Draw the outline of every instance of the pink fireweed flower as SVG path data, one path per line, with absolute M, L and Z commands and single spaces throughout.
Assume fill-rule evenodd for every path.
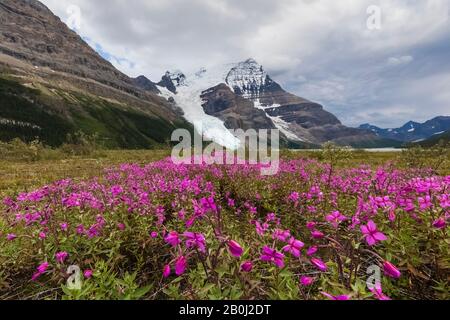
M 444 229 L 446 226 L 446 220 L 444 218 L 441 218 L 437 219 L 437 220 L 433 222 L 433 227 L 437 229 Z
M 391 298 L 387 296 L 383 293 L 382 288 L 380 284 L 377 284 L 375 287 L 370 289 L 370 290 L 376 299 L 382 301 L 387 301 L 391 300 Z
M 314 239 L 322 239 L 326 236 L 323 233 L 317 230 L 313 230 L 311 234 Z
M 117 227 L 120 231 L 124 231 L 126 228 L 125 224 L 123 223 L 119 223 L 118 222 Z
M 253 265 L 251 261 L 248 261 L 244 262 L 241 266 L 241 270 L 245 272 L 251 272 L 253 268 Z
M 306 276 L 303 276 L 300 278 L 300 282 L 302 286 L 306 287 L 310 286 L 315 282 L 315 278 Z
M 312 264 L 319 270 L 323 272 L 326 272 L 328 269 L 327 265 L 320 259 L 318 258 L 312 258 L 311 261 Z
M 377 230 L 377 226 L 374 222 L 374 221 L 370 220 L 367 225 L 365 225 L 361 226 L 361 231 L 366 241 L 369 246 L 372 246 L 379 242 L 387 240 L 387 237 L 381 232 Z
M 326 217 L 326 220 L 330 223 L 331 223 L 334 228 L 338 228 L 339 224 L 347 219 L 347 217 L 343 215 L 338 211 L 334 211 Z
M 307 250 L 307 254 L 308 256 L 312 256 L 318 252 L 318 248 L 317 246 L 313 246 L 311 247 Z
M 117 185 L 112 187 L 111 187 L 110 191 L 114 198 L 115 197 L 119 195 L 119 194 L 123 193 L 123 188 L 121 186 Z
M 397 279 L 401 277 L 401 273 L 395 265 L 388 261 L 385 261 L 383 265 L 384 273 L 388 276 L 392 278 Z
M 205 252 L 206 250 L 206 245 L 205 238 L 203 234 L 190 232 L 186 232 L 182 235 L 186 238 L 186 244 L 187 248 L 198 248 L 200 252 Z
M 99 226 L 96 224 L 92 226 L 87 230 L 87 235 L 89 239 L 92 239 L 101 235 L 100 234 Z
M 79 236 L 80 235 L 84 234 L 85 230 L 84 226 L 81 224 L 77 226 L 76 228 L 76 232 Z
M 187 261 L 185 257 L 184 256 L 180 256 L 175 262 L 175 272 L 177 276 L 180 276 L 184 274 L 187 268 Z
M 288 198 L 291 202 L 298 203 L 298 202 L 300 198 L 300 194 L 297 192 L 292 192 L 289 196 Z
M 275 230 L 272 236 L 272 237 L 274 240 L 278 240 L 284 242 L 288 241 L 287 240 L 290 236 L 290 231 L 288 230 L 282 230 L 278 229 L 276 230 Z
M 169 277 L 171 273 L 171 269 L 170 265 L 166 265 L 163 269 L 163 276 L 164 278 L 168 278 Z
M 181 243 L 181 241 L 177 232 L 173 231 L 169 233 L 165 238 L 166 243 L 170 244 L 171 246 L 176 247 Z
M 68 230 L 68 224 L 66 223 L 60 223 L 60 227 L 63 232 L 64 230 L 64 232 Z
M 276 250 L 271 248 L 267 246 L 264 246 L 262 250 L 262 254 L 260 259 L 265 262 L 270 262 L 280 268 L 284 268 L 285 265 L 284 260 L 285 256 L 281 253 L 276 251 Z
M 432 207 L 433 207 L 433 205 L 431 201 L 431 197 L 427 195 L 428 196 L 423 197 L 419 197 L 418 200 L 419 206 L 422 211 L 424 211 Z
M 331 300 L 342 301 L 346 301 L 350 299 L 349 296 L 345 295 L 334 296 L 330 294 L 325 292 L 321 292 L 322 294 Z
M 7 238 L 8 241 L 12 241 L 16 239 L 18 237 L 14 234 L 8 234 L 6 238 Z
M 88 269 L 86 270 L 85 270 L 83 274 L 86 279 L 90 279 L 92 277 L 93 273 L 93 271 L 89 269 Z
M 59 252 L 55 254 L 56 261 L 61 264 L 64 263 L 64 262 L 67 258 L 68 257 L 68 253 L 64 251 L 63 252 Z
M 227 244 L 228 245 L 228 249 L 231 255 L 238 258 L 242 256 L 244 250 L 243 249 L 240 245 L 240 244 L 233 240 L 229 240 Z
M 43 238 L 44 240 L 47 236 L 45 232 L 40 232 L 39 234 L 39 238 L 43 240 Z
M 312 222 L 307 222 L 306 227 L 311 231 L 315 230 L 315 228 L 317 224 L 316 222 L 310 221 Z
M 152 236 L 150 237 L 154 239 L 158 237 L 158 233 L 156 232 L 151 232 L 150 236 Z
M 304 247 L 304 243 L 299 240 L 297 240 L 293 237 L 289 240 L 288 245 L 287 245 L 281 249 L 285 252 L 288 252 L 292 254 L 294 257 L 299 258 L 300 256 L 300 250 Z
M 45 262 L 43 263 L 37 267 L 37 272 L 33 274 L 32 279 L 34 281 L 38 279 L 47 269 L 49 265 L 48 262 Z
M 263 236 L 269 228 L 269 224 L 267 223 L 265 223 L 261 224 L 261 223 L 257 221 L 253 224 L 255 224 L 257 234 L 261 236 Z

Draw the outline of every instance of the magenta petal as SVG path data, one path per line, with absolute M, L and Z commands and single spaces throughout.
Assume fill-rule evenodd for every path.
M 369 234 L 366 238 L 366 240 L 369 246 L 372 246 L 376 244 L 376 241 L 374 237 L 370 235 Z
M 377 232 L 373 234 L 374 239 L 379 241 L 383 241 L 387 240 L 386 234 L 385 236 L 384 234 L 380 232 Z
M 377 231 L 377 227 L 375 223 L 373 222 L 375 221 L 370 220 L 367 225 L 368 231 L 372 233 Z
M 367 227 L 368 226 L 364 226 L 364 225 L 360 227 L 361 231 L 363 234 L 367 234 L 370 233 Z
M 275 259 L 274 264 L 281 269 L 282 267 L 283 269 L 285 265 L 284 260 L 280 259 Z

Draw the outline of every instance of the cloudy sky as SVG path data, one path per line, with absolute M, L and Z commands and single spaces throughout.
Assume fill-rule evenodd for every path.
M 397 127 L 409 120 L 424 121 L 438 115 L 450 115 L 450 39 L 449 0 L 203 0 L 42 0 L 52 11 L 73 28 L 99 52 L 122 71 L 131 76 L 143 74 L 156 82 L 166 70 L 177 69 L 188 72 L 219 63 L 237 62 L 252 57 L 265 66 L 274 79 L 289 91 L 305 98 L 322 103 L 330 111 L 336 114 L 345 124 L 355 126 L 367 122 L 384 127 Z

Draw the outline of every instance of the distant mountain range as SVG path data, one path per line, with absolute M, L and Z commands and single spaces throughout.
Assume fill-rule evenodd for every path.
M 403 142 L 420 142 L 443 134 L 450 130 L 450 116 L 440 116 L 428 121 L 421 123 L 411 121 L 399 128 L 384 129 L 368 124 L 362 125 L 358 128 L 367 130 L 374 133 L 380 137 Z

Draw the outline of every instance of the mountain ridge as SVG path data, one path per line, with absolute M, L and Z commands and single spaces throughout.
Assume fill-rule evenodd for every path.
M 145 148 L 168 143 L 173 130 L 180 127 L 193 128 L 185 120 L 180 109 L 159 96 L 151 82 L 145 78 L 132 79 L 118 70 L 109 62 L 104 59 L 78 35 L 70 29 L 41 2 L 33 0 L 0 0 L 0 19 L 2 23 L 2 32 L 0 32 L 0 100 L 2 107 L 0 111 L 0 139 L 7 140 L 18 136 L 26 141 L 38 137 L 45 143 L 56 146 L 64 142 L 64 136 L 74 131 L 81 130 L 88 134 L 100 133 L 101 138 L 108 147 L 133 148 Z M 28 123 L 33 127 L 41 127 L 40 131 L 13 124 Z M 59 128 L 57 137 L 52 136 L 53 128 Z
M 450 130 L 450 116 L 438 116 L 422 123 L 413 121 L 409 121 L 399 128 L 391 128 L 385 129 L 369 124 L 364 124 L 359 127 L 360 129 L 369 130 L 381 137 L 404 142 L 419 142 L 433 137 L 433 135 L 438 135 Z

